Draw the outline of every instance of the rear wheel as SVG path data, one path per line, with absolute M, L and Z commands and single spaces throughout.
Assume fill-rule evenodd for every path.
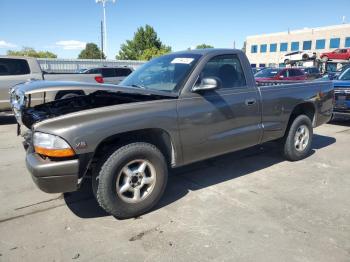
M 305 115 L 301 115 L 296 117 L 290 127 L 283 141 L 283 153 L 286 158 L 291 161 L 295 161 L 300 160 L 306 157 L 310 153 L 313 134 L 313 130 L 312 125 L 310 118 Z
M 107 156 L 101 166 L 98 176 L 93 178 L 92 184 L 94 193 L 98 202 L 103 209 L 116 217 L 121 219 L 133 217 L 140 215 L 150 210 L 160 199 L 165 189 L 167 181 L 167 165 L 164 157 L 160 151 L 153 145 L 148 143 L 139 142 L 126 145 L 118 149 Z
M 303 54 L 302 59 L 303 60 L 305 61 L 309 59 L 309 58 L 308 54 Z

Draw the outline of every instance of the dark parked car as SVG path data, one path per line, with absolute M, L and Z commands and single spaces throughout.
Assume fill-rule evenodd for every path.
M 322 75 L 320 71 L 317 67 L 306 67 L 304 68 L 300 68 L 300 70 L 302 70 L 306 76 L 308 80 L 312 80 L 317 79 L 321 77 L 322 77 Z
M 350 68 L 348 67 L 339 75 L 338 80 L 333 81 L 335 90 L 335 98 L 334 115 L 337 116 L 344 116 L 348 118 L 350 118 Z
M 98 202 L 107 212 L 119 218 L 126 218 L 139 215 L 148 211 L 159 201 L 166 188 L 168 169 L 178 167 L 273 140 L 279 140 L 285 157 L 292 161 L 303 159 L 310 153 L 313 135 L 313 128 L 329 121 L 332 115 L 334 91 L 332 83 L 324 81 L 306 82 L 276 86 L 257 87 L 248 59 L 242 51 L 231 49 L 204 49 L 174 53 L 153 59 L 125 79 L 119 86 L 60 82 L 48 84 L 44 82 L 35 81 L 19 85 L 11 91 L 12 103 L 18 123 L 27 127 L 28 131 L 24 134 L 27 166 L 39 188 L 46 192 L 67 192 L 77 190 L 87 177 L 92 177 L 92 188 Z M 83 88 L 97 91 L 89 94 L 46 103 L 33 107 L 28 107 L 28 95 L 49 90 Z

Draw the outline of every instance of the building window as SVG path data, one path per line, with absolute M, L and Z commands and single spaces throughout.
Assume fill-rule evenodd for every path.
M 288 51 L 288 43 L 280 43 L 280 50 L 281 52 L 286 51 Z
M 264 63 L 260 64 L 259 65 L 260 68 L 265 68 L 266 66 L 266 64 L 262 64 Z
M 319 39 L 317 40 L 316 41 L 316 49 L 325 49 L 325 39 Z
M 251 53 L 257 53 L 258 49 L 258 46 L 256 45 L 252 45 L 251 48 Z
M 345 47 L 350 47 L 350 37 L 346 37 L 345 40 Z
M 298 51 L 299 49 L 299 42 L 292 42 L 291 45 L 291 51 Z
M 275 42 L 274 44 L 270 44 L 270 52 L 276 52 L 277 50 L 277 45 Z
M 340 44 L 340 38 L 334 38 L 330 39 L 330 48 L 339 48 Z
M 251 64 L 251 66 L 252 68 L 256 68 L 256 64 Z
M 264 44 L 260 45 L 260 53 L 266 53 L 267 49 L 267 44 Z
M 312 41 L 303 41 L 303 50 L 311 50 L 312 45 Z

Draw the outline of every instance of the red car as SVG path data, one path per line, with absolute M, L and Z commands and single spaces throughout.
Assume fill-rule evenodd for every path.
M 320 56 L 320 57 L 323 61 L 332 60 L 349 60 L 350 62 L 350 48 L 344 48 L 342 49 L 337 49 L 331 52 L 322 53 Z
M 268 81 L 285 80 L 295 81 L 302 80 L 307 80 L 307 77 L 301 69 L 293 68 L 267 68 L 260 71 L 255 74 L 255 78 L 256 82 Z

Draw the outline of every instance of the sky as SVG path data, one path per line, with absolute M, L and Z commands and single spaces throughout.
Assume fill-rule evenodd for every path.
M 114 59 L 122 43 L 132 38 L 138 27 L 148 24 L 154 27 L 159 37 L 164 44 L 171 46 L 173 51 L 183 50 L 204 43 L 223 48 L 233 48 L 235 42 L 236 48 L 241 48 L 246 36 L 264 33 L 270 33 L 298 29 L 340 24 L 344 15 L 346 23 L 350 23 L 350 0 L 295 0 L 291 1 L 255 0 L 144 0 L 117 0 L 113 5 L 110 1 L 107 5 L 107 29 L 108 45 L 107 54 L 109 59 Z M 94 42 L 100 46 L 100 22 L 102 18 L 102 6 L 93 0 L 0 0 L 0 54 L 5 54 L 8 49 L 16 50 L 25 47 L 32 47 L 38 50 L 45 50 L 53 52 L 60 58 L 76 58 L 87 42 Z

